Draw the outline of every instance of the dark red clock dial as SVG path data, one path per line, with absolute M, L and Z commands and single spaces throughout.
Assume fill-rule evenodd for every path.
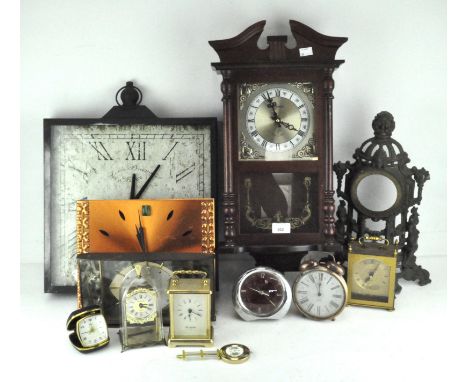
M 270 316 L 280 309 L 284 302 L 285 296 L 283 284 L 275 275 L 268 272 L 260 271 L 251 274 L 247 276 L 240 286 L 240 297 L 242 302 L 246 309 L 259 316 Z

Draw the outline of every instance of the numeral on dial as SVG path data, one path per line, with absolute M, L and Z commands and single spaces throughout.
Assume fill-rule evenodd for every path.
M 96 152 L 98 156 L 97 159 L 100 160 L 113 160 L 113 159 L 102 142 L 100 141 L 96 141 L 94 142 L 88 142 L 91 146 Z
M 126 160 L 145 160 L 146 158 L 146 143 L 145 141 L 131 142 L 127 141 L 128 154 L 126 158 Z

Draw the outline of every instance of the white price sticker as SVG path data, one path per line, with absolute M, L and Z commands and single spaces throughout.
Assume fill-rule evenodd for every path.
M 300 48 L 299 51 L 301 57 L 308 56 L 309 56 L 313 55 L 313 51 L 312 47 L 307 47 L 305 48 Z
M 287 234 L 291 232 L 291 227 L 290 223 L 272 223 L 272 233 L 275 234 Z

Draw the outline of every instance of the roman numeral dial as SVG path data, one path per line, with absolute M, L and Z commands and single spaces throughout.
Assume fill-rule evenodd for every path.
M 306 271 L 299 275 L 294 285 L 293 292 L 293 300 L 300 311 L 306 316 L 313 319 L 321 320 L 334 318 L 342 310 L 346 303 L 347 297 L 347 291 L 346 284 L 342 277 L 330 271 L 324 267 L 319 267 L 319 269 L 314 269 Z
M 256 92 L 252 92 L 247 99 L 241 118 L 239 122 L 244 139 L 241 143 L 241 150 L 248 146 L 254 150 L 256 149 L 260 152 L 277 154 L 294 152 L 301 148 L 313 135 L 313 104 L 304 91 L 290 84 L 262 85 Z
M 131 126 L 93 124 L 80 126 L 53 126 L 50 145 L 51 179 L 51 218 L 58 227 L 52 231 L 50 249 L 61 260 L 51 263 L 51 278 L 54 285 L 70 286 L 75 284 L 76 262 L 75 235 L 76 223 L 75 206 L 78 199 L 98 199 L 159 198 L 183 198 L 210 197 L 212 192 L 211 173 L 211 134 L 212 129 L 210 125 L 135 125 Z

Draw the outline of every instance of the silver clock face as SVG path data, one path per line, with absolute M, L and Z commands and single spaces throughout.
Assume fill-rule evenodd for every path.
M 141 198 L 176 198 L 211 197 L 211 126 L 176 125 L 172 126 L 150 125 L 135 125 L 129 126 L 97 124 L 79 126 L 52 126 L 50 144 L 50 191 L 50 205 L 49 225 L 50 229 L 50 277 L 52 285 L 71 286 L 76 285 L 76 201 L 82 199 L 129 199 L 132 179 L 132 174 L 136 174 L 136 192 L 140 189 L 156 167 L 161 166 Z
M 341 312 L 346 303 L 347 297 L 347 291 L 345 282 L 335 275 L 327 270 L 316 269 L 304 272 L 298 276 L 293 289 L 293 298 L 296 305 L 301 312 L 307 317 L 320 320 L 332 318 Z
M 244 84 L 240 86 L 239 119 L 239 160 L 317 160 L 314 126 L 314 89 L 311 83 L 280 83 L 276 84 Z

